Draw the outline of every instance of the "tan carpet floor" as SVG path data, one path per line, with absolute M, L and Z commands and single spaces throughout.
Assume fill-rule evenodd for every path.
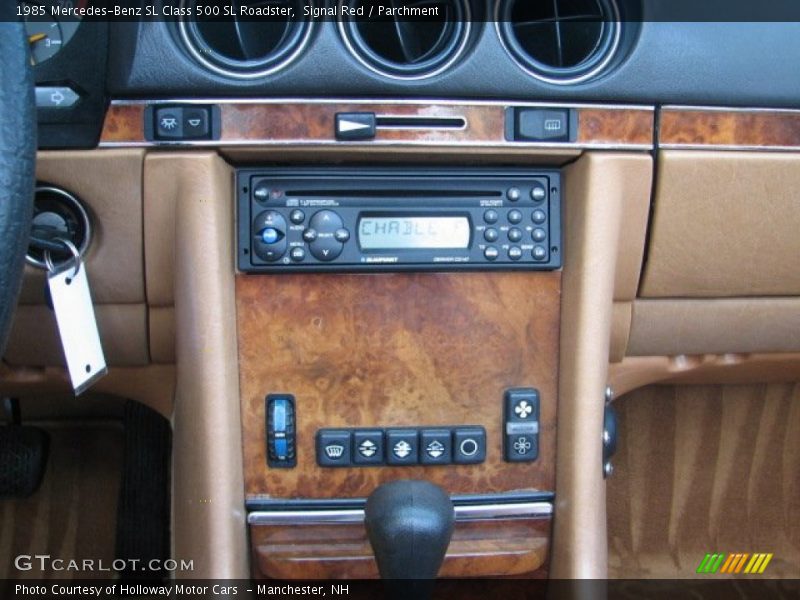
M 0 500 L 0 578 L 75 578 L 108 577 L 108 573 L 42 572 L 37 569 L 21 572 L 14 567 L 14 558 L 19 555 L 49 555 L 66 559 L 102 559 L 108 566 L 114 559 L 116 516 L 124 447 L 124 431 L 120 422 L 90 421 L 83 424 L 48 422 L 36 424 L 47 430 L 51 437 L 49 460 L 44 480 L 39 490 L 28 499 Z
M 625 578 L 669 578 L 702 577 L 695 572 L 706 552 L 775 554 L 763 576 L 800 578 L 800 385 L 788 384 L 720 386 L 652 386 L 632 392 L 615 402 L 619 417 L 619 443 L 614 472 L 608 483 L 609 576 Z

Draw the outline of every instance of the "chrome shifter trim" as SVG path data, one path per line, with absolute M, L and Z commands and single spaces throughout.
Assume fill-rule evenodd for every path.
M 364 521 L 364 509 L 330 509 L 328 510 L 262 510 L 250 512 L 248 516 L 248 524 L 252 525 L 325 524 L 357 524 Z M 519 518 L 546 518 L 553 515 L 553 504 L 549 502 L 522 502 L 520 503 L 502 503 L 467 505 L 461 505 L 455 506 L 455 515 L 458 522 L 496 519 Z

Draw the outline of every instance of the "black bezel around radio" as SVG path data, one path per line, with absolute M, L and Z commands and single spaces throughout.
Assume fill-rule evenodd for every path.
M 542 169 L 401 169 L 364 167 L 356 168 L 245 168 L 237 171 L 238 225 L 238 269 L 245 272 L 384 271 L 442 271 L 466 269 L 551 270 L 561 267 L 561 187 L 559 171 Z

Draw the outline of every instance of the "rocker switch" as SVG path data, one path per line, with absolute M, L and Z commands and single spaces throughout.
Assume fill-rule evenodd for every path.
M 278 468 L 291 468 L 296 466 L 296 452 L 295 401 L 293 395 L 283 394 L 269 394 L 266 399 L 267 462 L 269 467 Z
M 540 399 L 538 390 L 531 388 L 518 388 L 506 390 L 504 400 L 504 457 L 507 462 L 526 462 L 535 461 L 538 457 Z

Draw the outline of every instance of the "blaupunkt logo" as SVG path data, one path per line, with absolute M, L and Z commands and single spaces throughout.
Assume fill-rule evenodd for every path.
M 698 567 L 696 572 L 700 574 L 762 574 L 773 557 L 773 553 L 732 553 L 728 554 L 722 553 L 707 553 Z

